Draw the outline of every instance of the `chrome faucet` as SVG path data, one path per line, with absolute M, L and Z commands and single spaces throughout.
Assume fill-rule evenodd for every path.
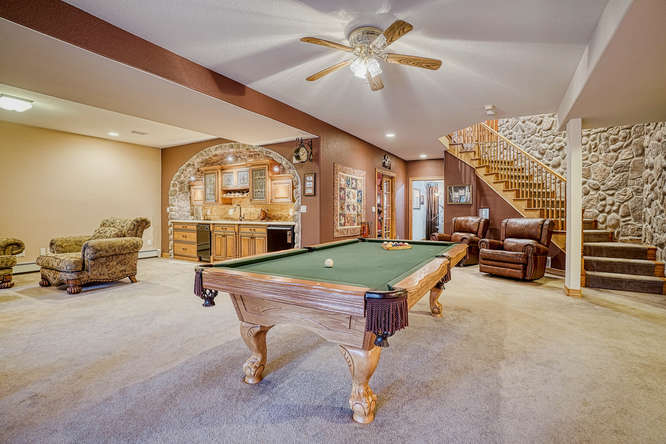
M 239 221 L 243 221 L 244 219 L 243 213 L 242 210 L 242 206 L 240 204 L 236 204 L 235 207 L 238 207 L 239 215 Z

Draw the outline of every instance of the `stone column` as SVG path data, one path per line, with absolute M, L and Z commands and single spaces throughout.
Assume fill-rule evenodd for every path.
M 566 125 L 567 131 L 567 176 L 566 199 L 566 249 L 565 292 L 568 296 L 581 297 L 582 235 L 582 122 L 579 118 L 569 120 Z

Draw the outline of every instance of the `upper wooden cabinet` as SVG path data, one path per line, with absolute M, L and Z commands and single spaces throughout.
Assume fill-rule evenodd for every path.
M 270 191 L 271 199 L 270 198 L 271 203 L 291 203 L 293 191 L 292 186 L 292 177 L 289 175 L 276 175 L 271 177 L 271 193 Z
M 213 203 L 218 201 L 219 194 L 218 189 L 218 171 L 208 171 L 204 173 L 204 201 L 207 203 Z
M 204 204 L 205 195 L 204 190 L 204 184 L 202 180 L 190 182 L 190 193 L 191 205 L 195 206 L 199 206 Z
M 245 167 L 239 167 L 241 168 L 224 169 L 221 171 L 222 181 L 221 187 L 223 190 L 234 189 L 248 189 L 250 184 L 250 177 L 249 168 Z
M 269 185 L 268 178 L 268 166 L 264 165 L 250 168 L 250 196 L 252 201 L 257 202 L 268 202 Z

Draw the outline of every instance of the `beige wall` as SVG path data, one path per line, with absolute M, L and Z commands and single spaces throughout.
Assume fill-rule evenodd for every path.
M 26 244 L 26 256 L 18 258 L 19 263 L 32 262 L 53 236 L 93 233 L 102 218 L 112 216 L 126 217 L 145 216 L 151 220 L 153 226 L 144 233 L 144 250 L 159 248 L 161 232 L 160 207 L 161 154 L 159 149 L 0 121 L 0 191 L 2 198 L 0 205 L 0 236 L 20 237 Z

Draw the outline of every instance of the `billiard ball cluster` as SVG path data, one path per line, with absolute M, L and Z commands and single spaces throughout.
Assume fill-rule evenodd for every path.
M 394 241 L 392 242 L 386 241 L 381 244 L 385 247 L 391 247 L 395 248 L 396 247 L 401 247 L 408 246 L 410 245 L 406 242 L 398 242 Z

